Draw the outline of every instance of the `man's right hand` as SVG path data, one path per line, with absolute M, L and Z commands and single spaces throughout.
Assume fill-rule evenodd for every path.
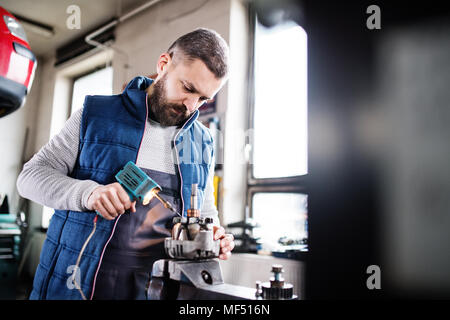
M 125 210 L 131 209 L 131 212 L 136 212 L 136 201 L 131 202 L 129 195 L 127 193 L 119 183 L 115 182 L 115 183 L 97 187 L 91 194 L 88 199 L 88 210 L 95 210 L 100 213 L 102 217 L 108 220 L 111 220 L 115 218 L 120 214 L 124 214 Z

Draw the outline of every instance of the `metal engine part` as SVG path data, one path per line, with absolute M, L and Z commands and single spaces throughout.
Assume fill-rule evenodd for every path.
M 283 269 L 282 265 L 272 265 L 272 271 L 274 274 L 274 276 L 270 278 L 270 282 L 266 282 L 262 284 L 258 281 L 256 284 L 257 291 L 256 292 L 256 296 L 267 300 L 290 300 L 297 299 L 297 296 L 293 294 L 293 285 L 289 283 L 285 283 L 283 276 L 282 278 Z
M 175 217 L 173 220 L 174 226 L 172 230 L 172 238 L 165 238 L 165 250 L 168 256 L 175 259 L 186 259 L 191 260 L 215 258 L 219 256 L 220 250 L 220 240 L 214 240 L 213 237 L 212 218 L 184 217 Z
M 220 252 L 220 240 L 214 240 L 213 227 L 213 219 L 207 217 L 201 219 L 198 207 L 197 184 L 193 184 L 191 190 L 190 209 L 187 210 L 187 217 L 173 217 L 172 238 L 165 238 L 165 250 L 168 256 L 175 259 L 186 259 L 190 260 L 205 259 L 209 259 L 218 257 Z

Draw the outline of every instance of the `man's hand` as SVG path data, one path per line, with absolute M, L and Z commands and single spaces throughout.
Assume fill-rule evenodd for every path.
M 216 240 L 221 239 L 220 244 L 220 248 L 219 259 L 226 260 L 231 256 L 231 251 L 234 249 L 235 245 L 234 240 L 234 236 L 231 234 L 227 234 L 225 233 L 225 229 L 222 227 L 215 226 L 213 227 L 214 235 L 214 240 Z
M 131 209 L 131 212 L 136 212 L 136 201 L 131 202 L 129 195 L 127 193 L 119 183 L 116 182 L 111 184 L 97 187 L 91 194 L 88 199 L 88 206 L 87 204 L 89 210 L 95 210 L 100 213 L 102 217 L 108 220 L 111 220 L 115 218 L 120 214 L 124 214 L 125 210 Z

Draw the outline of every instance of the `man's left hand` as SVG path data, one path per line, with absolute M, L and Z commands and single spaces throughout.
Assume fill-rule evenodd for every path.
M 231 251 L 234 249 L 235 245 L 234 240 L 234 236 L 231 234 L 227 234 L 225 233 L 225 229 L 222 227 L 214 226 L 214 240 L 216 240 L 220 239 L 220 248 L 219 259 L 226 260 L 231 256 Z

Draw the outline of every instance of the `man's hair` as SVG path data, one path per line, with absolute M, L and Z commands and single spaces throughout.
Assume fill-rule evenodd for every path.
M 204 28 L 199 28 L 180 37 L 169 47 L 168 52 L 173 59 L 179 53 L 189 60 L 199 59 L 204 62 L 208 69 L 219 79 L 225 77 L 228 72 L 228 53 L 229 49 L 226 42 L 216 31 Z

